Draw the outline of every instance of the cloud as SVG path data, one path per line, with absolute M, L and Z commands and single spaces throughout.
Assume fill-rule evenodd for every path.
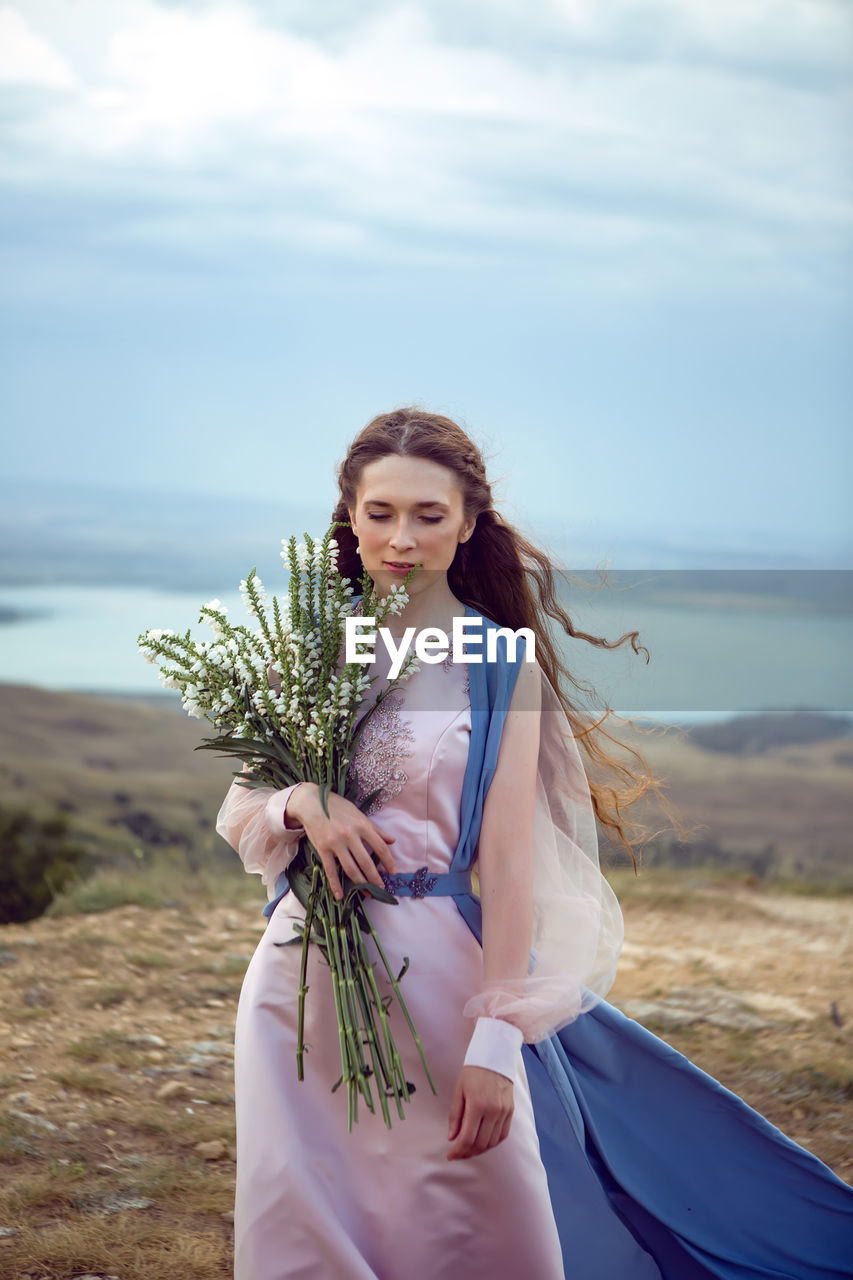
M 111 237 L 132 244 L 247 246 L 260 241 L 335 255 L 449 261 L 474 254 L 508 259 L 574 253 L 588 270 L 621 274 L 621 253 L 652 270 L 696 272 L 697 235 L 703 237 L 708 281 L 784 269 L 793 244 L 832 256 L 849 230 L 852 206 L 844 178 L 842 126 L 847 60 L 843 6 L 823 0 L 624 0 L 548 0 L 539 7 L 513 2 L 355 4 L 332 6 L 337 26 L 323 5 L 238 3 L 171 5 L 144 0 L 79 0 L 72 24 L 56 1 L 30 0 L 26 13 L 0 9 L 13 43 L 16 80 L 45 89 L 34 96 L 12 86 L 0 171 L 11 185 L 57 184 L 93 194 L 138 193 L 145 215 L 112 226 Z
M 34 34 L 20 13 L 8 6 L 1 6 L 0 11 L 0 84 L 11 84 L 45 86 L 51 88 L 68 88 L 74 86 L 75 78 L 66 61 L 44 41 Z

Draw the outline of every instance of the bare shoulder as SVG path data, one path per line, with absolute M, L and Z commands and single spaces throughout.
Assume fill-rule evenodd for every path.
M 512 710 L 540 711 L 542 702 L 542 689 L 543 671 L 536 659 L 529 660 L 525 657 L 518 662 L 518 671 L 511 701 Z

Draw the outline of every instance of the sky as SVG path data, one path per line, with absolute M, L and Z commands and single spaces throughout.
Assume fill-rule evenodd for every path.
M 499 508 L 524 524 L 583 529 L 587 539 L 635 530 L 682 545 L 752 545 L 810 554 L 815 565 L 853 562 L 850 504 L 853 5 L 843 0 L 378 0 L 222 0 L 29 0 L 0 6 L 0 362 L 3 466 L 7 478 L 166 491 L 332 503 L 335 464 L 358 429 L 376 413 L 410 402 L 455 417 L 487 452 Z

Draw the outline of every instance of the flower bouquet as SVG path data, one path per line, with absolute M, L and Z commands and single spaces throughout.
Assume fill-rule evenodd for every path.
M 162 685 L 179 691 L 187 714 L 210 720 L 219 733 L 199 746 L 242 761 L 243 771 L 234 775 L 241 786 L 283 788 L 305 780 L 315 781 L 327 816 L 330 789 L 354 801 L 356 786 L 348 778 L 350 762 L 366 722 L 394 686 L 418 667 L 413 653 L 367 711 L 359 717 L 360 704 L 370 683 L 362 662 L 341 663 L 346 619 L 355 612 L 351 582 L 338 573 L 334 523 L 322 540 L 283 540 L 282 556 L 289 569 L 289 593 L 285 608 L 274 595 L 268 609 L 264 587 L 254 568 L 239 588 L 255 629 L 229 622 L 226 608 L 215 599 L 200 609 L 212 632 L 212 640 L 194 640 L 189 629 L 184 634 L 152 629 L 137 638 L 142 655 L 159 666 Z M 375 1109 L 370 1077 L 374 1077 L 385 1124 L 391 1126 L 389 1100 L 394 1098 L 400 1119 L 415 1085 L 407 1081 L 389 1024 L 390 995 L 382 997 L 365 942 L 371 938 L 418 1049 L 429 1085 L 437 1093 L 420 1041 L 399 986 L 409 959 L 395 975 L 365 907 L 364 894 L 395 905 L 394 894 L 369 882 L 354 883 L 341 873 L 343 899 L 335 899 L 316 850 L 305 836 L 286 873 L 292 890 L 305 909 L 304 926 L 295 924 L 293 943 L 302 945 L 298 1006 L 297 1075 L 304 1080 L 304 1014 L 309 944 L 316 944 L 329 965 L 339 1029 L 342 1073 L 332 1090 L 347 1086 L 349 1131 L 357 1118 L 359 1093 L 372 1113 Z M 362 576 L 362 613 L 382 625 L 388 616 L 403 611 L 412 570 L 400 587 L 392 586 L 389 596 L 378 600 L 368 574 Z M 367 810 L 377 791 L 361 799 Z

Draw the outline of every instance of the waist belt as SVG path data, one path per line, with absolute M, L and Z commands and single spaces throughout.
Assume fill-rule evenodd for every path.
M 431 874 L 426 864 L 415 872 L 389 875 L 380 867 L 380 875 L 387 890 L 398 897 L 422 898 L 428 896 L 448 896 L 463 893 L 472 893 L 471 870 Z M 286 872 L 281 872 L 275 884 L 275 896 L 264 908 L 262 914 L 269 919 L 280 901 L 290 889 Z
M 420 898 L 433 895 L 452 895 L 472 892 L 471 876 L 470 871 L 461 871 L 430 874 L 426 864 L 413 873 L 403 873 L 391 876 L 379 869 L 385 887 L 396 896 Z

